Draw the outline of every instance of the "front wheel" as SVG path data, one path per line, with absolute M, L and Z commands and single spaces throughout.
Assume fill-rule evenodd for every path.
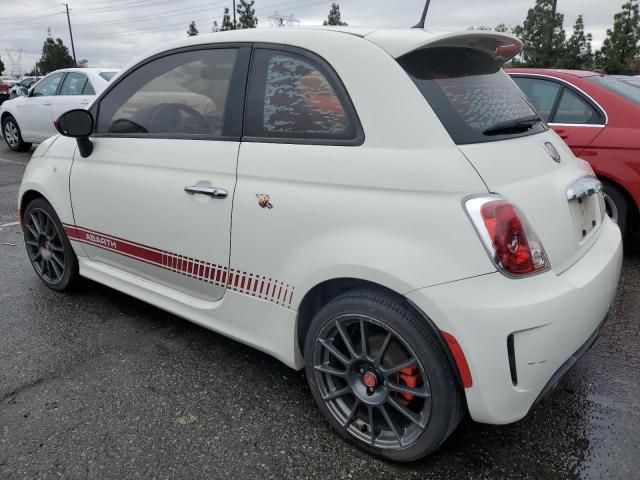
M 14 151 L 23 152 L 27 151 L 31 148 L 32 144 L 23 141 L 20 129 L 16 121 L 12 116 L 9 116 L 3 121 L 2 126 L 3 136 L 9 148 Z
M 305 344 L 306 373 L 313 396 L 323 414 L 332 426 L 342 437 L 371 454 L 394 461 L 414 461 L 437 449 L 458 424 L 462 415 L 462 395 L 444 351 L 435 335 L 409 307 L 394 297 L 383 292 L 359 290 L 346 293 L 332 300 L 319 311 L 312 322 Z
M 25 244 L 30 261 L 37 275 L 46 286 L 54 290 L 61 291 L 69 289 L 77 280 L 79 276 L 78 261 L 62 225 L 52 206 L 42 198 L 37 198 L 29 203 L 25 210 L 23 220 Z

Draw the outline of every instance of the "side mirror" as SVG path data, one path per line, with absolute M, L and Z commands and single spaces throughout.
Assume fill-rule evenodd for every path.
M 80 154 L 84 159 L 92 153 L 93 145 L 89 139 L 94 127 L 94 121 L 92 115 L 87 110 L 79 109 L 75 109 L 62 114 L 54 123 L 56 129 L 61 135 L 69 137 L 76 138 Z

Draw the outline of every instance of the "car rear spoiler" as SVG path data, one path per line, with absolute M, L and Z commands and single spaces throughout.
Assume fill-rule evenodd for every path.
M 491 31 L 473 31 L 444 34 L 438 34 L 420 29 L 413 29 L 408 31 L 389 30 L 376 31 L 366 36 L 365 38 L 379 45 L 395 58 L 399 57 L 416 50 L 434 47 L 467 47 L 477 49 L 488 53 L 500 63 L 505 63 L 520 53 L 524 44 L 517 38 L 510 35 Z

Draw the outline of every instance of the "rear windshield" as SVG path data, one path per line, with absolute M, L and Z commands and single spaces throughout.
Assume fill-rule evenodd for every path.
M 104 79 L 107 81 L 109 81 L 115 76 L 117 72 L 115 71 L 111 71 L 109 72 L 100 72 L 99 75 Z
M 432 47 L 412 52 L 400 58 L 398 62 L 410 76 L 447 130 L 456 144 L 466 144 L 493 141 L 533 134 L 546 130 L 546 126 L 525 98 L 523 93 L 502 69 L 500 63 L 487 53 L 475 49 L 459 47 Z
M 623 97 L 633 102 L 638 105 L 640 105 L 640 88 L 633 84 L 623 81 L 611 76 L 593 76 L 591 77 L 587 77 L 588 80 L 608 90 L 613 93 Z

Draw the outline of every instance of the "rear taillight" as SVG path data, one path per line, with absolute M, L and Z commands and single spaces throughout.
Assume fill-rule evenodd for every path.
M 471 219 L 494 263 L 502 272 L 510 276 L 522 276 L 541 272 L 549 269 L 549 263 L 541 243 L 524 217 L 515 206 L 499 195 L 487 195 L 470 199 L 465 202 L 465 206 Z

